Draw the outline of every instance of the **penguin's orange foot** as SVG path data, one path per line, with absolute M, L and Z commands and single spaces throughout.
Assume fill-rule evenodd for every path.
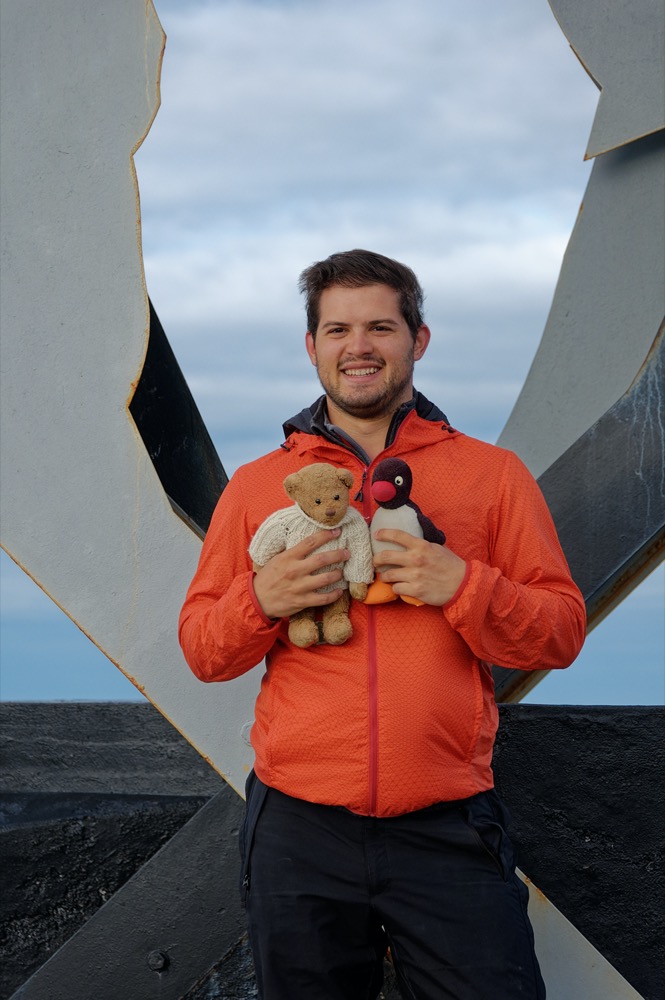
M 366 597 L 362 603 L 371 605 L 388 603 L 397 599 L 391 585 L 377 579 L 370 586 Z
M 400 595 L 400 599 L 406 603 L 415 606 L 424 606 L 424 602 L 414 597 L 404 595 Z

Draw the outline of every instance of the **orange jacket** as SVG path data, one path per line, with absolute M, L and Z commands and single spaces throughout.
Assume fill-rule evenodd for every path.
M 263 782 L 300 799 L 341 806 L 365 815 L 389 816 L 468 796 L 493 786 L 491 757 L 497 722 L 490 663 L 527 670 L 565 667 L 577 656 L 585 635 L 584 601 L 570 576 L 547 506 L 534 479 L 515 455 L 452 430 L 444 420 L 423 419 L 413 408 L 401 423 L 392 443 L 367 468 L 353 451 L 313 433 L 294 431 L 281 448 L 238 470 L 219 499 L 180 618 L 179 638 L 189 666 L 202 681 L 222 681 L 241 675 L 266 658 L 252 733 L 256 773 Z M 281 483 L 288 474 L 313 462 L 329 462 L 354 472 L 353 503 L 369 522 L 376 506 L 362 484 L 370 481 L 375 463 L 391 455 L 407 460 L 413 473 L 412 499 L 446 535 L 449 547 L 468 562 L 466 577 L 455 595 L 444 607 L 414 607 L 401 601 L 371 607 L 352 601 L 353 637 L 342 646 L 317 645 L 303 650 L 289 644 L 286 621 L 275 623 L 265 617 L 254 597 L 248 544 L 265 517 L 288 503 Z

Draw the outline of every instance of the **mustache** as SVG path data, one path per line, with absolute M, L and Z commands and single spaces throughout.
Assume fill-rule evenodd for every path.
M 380 359 L 376 358 L 373 356 L 349 356 L 343 359 L 337 364 L 338 371 L 350 363 L 366 365 L 367 366 L 384 367 L 384 362 Z

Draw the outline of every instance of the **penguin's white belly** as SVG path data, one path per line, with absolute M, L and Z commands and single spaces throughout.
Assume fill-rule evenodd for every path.
M 393 510 L 379 508 L 373 517 L 370 528 L 372 536 L 371 541 L 373 553 L 387 549 L 398 550 L 404 547 L 393 542 L 379 541 L 374 538 L 374 531 L 386 528 L 401 530 L 419 538 L 423 538 L 423 532 L 416 513 L 410 506 L 405 505 Z

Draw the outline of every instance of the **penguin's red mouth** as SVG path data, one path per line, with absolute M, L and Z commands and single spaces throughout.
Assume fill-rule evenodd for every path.
M 390 501 L 395 497 L 397 492 L 395 487 L 391 482 L 379 480 L 371 485 L 371 496 L 379 503 L 384 503 Z

